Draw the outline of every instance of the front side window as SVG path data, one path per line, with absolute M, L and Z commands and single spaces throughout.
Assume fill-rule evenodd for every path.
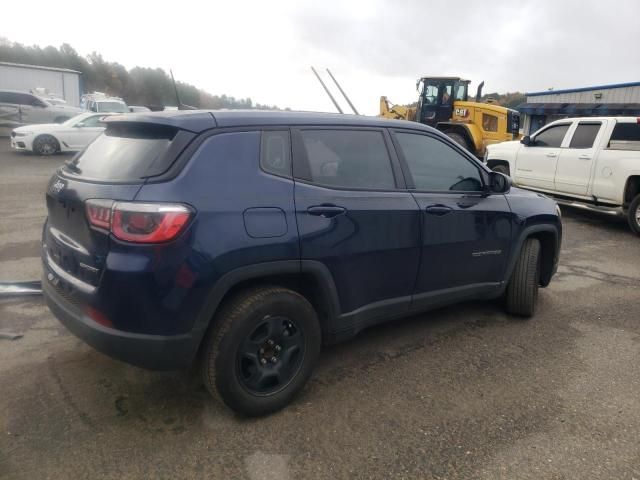
M 569 148 L 578 149 L 588 149 L 593 147 L 597 135 L 601 127 L 601 123 L 579 123 L 572 137 Z
M 336 130 L 302 130 L 301 135 L 307 155 L 310 180 L 315 183 L 326 186 L 332 187 L 382 190 L 395 188 L 395 181 L 391 165 L 390 159 L 382 133 L 378 131 Z
M 438 95 L 438 86 L 430 84 L 425 84 L 424 89 L 424 100 L 426 104 L 436 104 Z
M 483 130 L 489 132 L 498 132 L 498 117 L 496 116 L 484 113 L 482 115 L 482 122 Z
M 424 135 L 409 133 L 396 133 L 395 137 L 406 162 L 408 168 L 413 179 L 415 188 L 422 191 L 481 191 L 483 187 L 480 171 L 471 161 L 449 145 L 438 139 Z
M 531 146 L 559 148 L 571 124 L 562 124 L 550 127 L 544 130 L 535 136 L 535 143 Z

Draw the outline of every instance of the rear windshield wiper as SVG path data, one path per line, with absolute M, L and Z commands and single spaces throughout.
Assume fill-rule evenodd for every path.
M 78 160 L 75 158 L 64 162 L 65 165 L 67 169 L 74 173 L 78 173 L 77 174 L 81 173 L 81 169 L 77 167 Z

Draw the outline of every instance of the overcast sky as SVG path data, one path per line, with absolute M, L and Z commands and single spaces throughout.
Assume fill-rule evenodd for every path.
M 485 92 L 534 91 L 636 81 L 640 81 L 640 0 L 593 1 L 561 0 L 515 1 L 402 1 L 398 0 L 340 1 L 188 1 L 153 2 L 123 1 L 80 2 L 31 0 L 25 4 L 13 1 L 3 4 L 0 35 L 18 43 L 59 46 L 66 41 L 84 55 L 96 50 L 108 61 L 116 61 L 130 68 L 136 66 L 172 68 L 177 78 L 215 94 L 250 97 L 256 102 L 306 110 L 334 111 L 332 105 L 308 67 L 330 68 L 361 113 L 376 114 L 380 95 L 387 95 L 395 104 L 416 101 L 415 80 L 421 76 L 452 75 L 472 79 L 472 92 L 480 81 L 485 80 Z

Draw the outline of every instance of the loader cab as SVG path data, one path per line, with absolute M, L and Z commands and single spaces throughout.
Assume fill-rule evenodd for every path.
M 464 80 L 457 77 L 423 77 L 417 81 L 417 88 L 419 92 L 419 98 L 417 110 L 417 120 L 421 123 L 435 127 L 438 123 L 448 121 L 452 118 L 453 112 L 453 105 L 455 101 L 467 101 L 469 80 Z

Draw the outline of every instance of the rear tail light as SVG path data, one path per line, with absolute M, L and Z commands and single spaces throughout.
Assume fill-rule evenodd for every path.
M 88 220 L 93 227 L 109 231 L 117 238 L 124 241 L 139 243 L 160 243 L 172 240 L 182 233 L 193 215 L 193 210 L 183 204 L 122 202 L 116 202 L 109 200 L 97 200 L 86 200 L 86 212 Z

